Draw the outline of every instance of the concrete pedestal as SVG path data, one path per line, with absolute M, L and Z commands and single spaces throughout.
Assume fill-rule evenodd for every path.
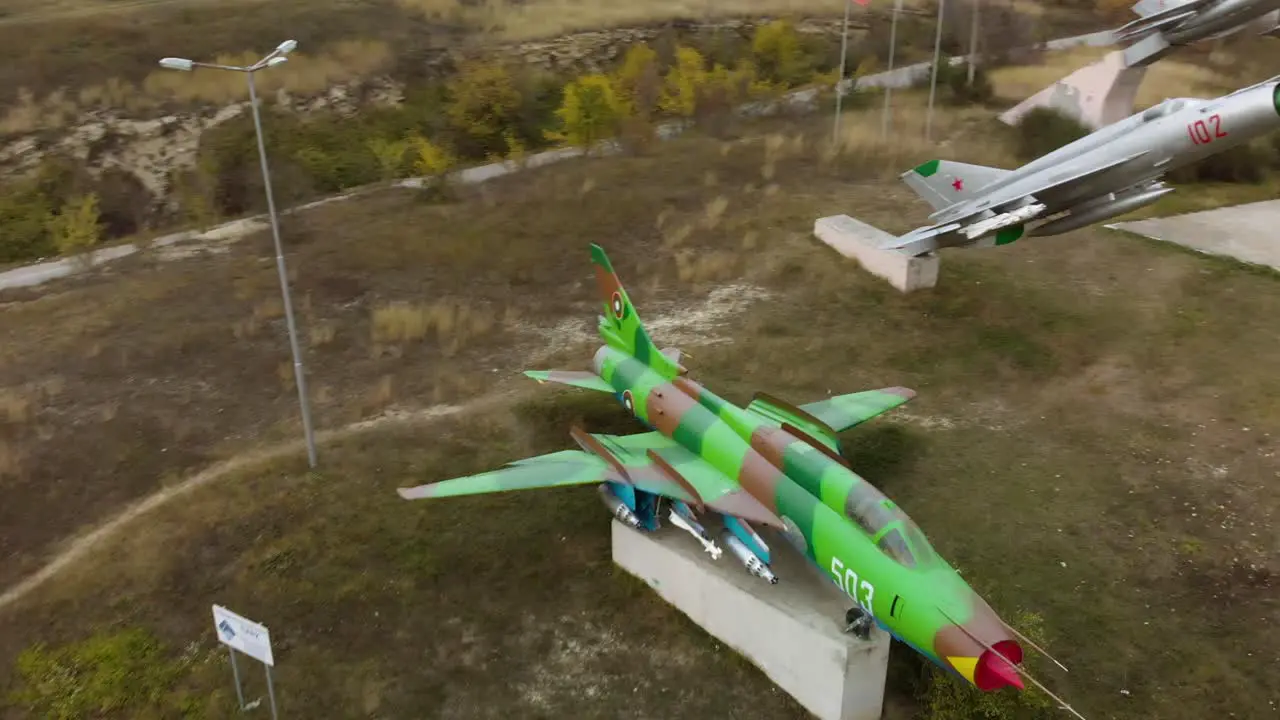
M 913 257 L 896 250 L 881 250 L 879 246 L 895 238 L 889 233 L 845 215 L 837 215 L 818 219 L 815 223 L 814 235 L 845 256 L 856 260 L 869 272 L 886 280 L 898 290 L 905 292 L 934 287 L 938 281 L 939 259 L 934 253 Z
M 1000 115 L 1000 120 L 1009 125 L 1016 125 L 1027 112 L 1037 107 L 1048 107 L 1076 120 L 1094 131 L 1132 115 L 1137 93 L 1147 70 L 1145 66 L 1127 67 L 1124 51 L 1114 51 L 1095 62 L 1078 70 Z
M 727 548 L 719 560 L 712 560 L 690 535 L 668 525 L 655 533 L 644 533 L 612 521 L 612 550 L 614 562 L 652 587 L 662 597 L 719 640 L 738 651 L 766 675 L 821 720 L 880 720 L 891 637 L 878 628 L 872 628 L 870 640 L 864 641 L 843 632 L 843 617 L 852 603 L 832 586 L 827 586 L 814 568 L 781 538 L 770 533 L 764 537 L 774 555 L 771 567 L 780 581 L 775 586 L 749 574 Z

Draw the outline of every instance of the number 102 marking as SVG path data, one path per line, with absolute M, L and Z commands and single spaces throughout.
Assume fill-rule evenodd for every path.
M 1229 134 L 1221 128 L 1221 116 L 1216 113 L 1208 117 L 1208 123 L 1204 120 L 1198 120 L 1187 125 L 1187 131 L 1194 144 L 1199 145 L 1206 144 L 1217 138 L 1225 137 Z M 1212 124 L 1213 132 L 1209 131 Z
M 845 567 L 842 561 L 834 555 L 831 560 L 831 573 L 838 587 L 843 591 L 868 613 L 873 615 L 872 606 L 874 591 L 873 585 L 864 579 L 860 582 L 857 573 L 850 568 Z M 859 599 L 857 592 L 860 588 L 863 592 L 863 597 Z

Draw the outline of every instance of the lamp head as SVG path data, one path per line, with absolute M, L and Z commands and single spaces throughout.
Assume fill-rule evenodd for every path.
M 297 40 L 290 39 L 281 43 L 277 48 L 277 52 L 283 55 L 292 52 L 297 46 Z
M 192 60 L 184 58 L 170 57 L 165 57 L 158 62 L 163 68 L 184 71 L 191 71 L 194 64 Z

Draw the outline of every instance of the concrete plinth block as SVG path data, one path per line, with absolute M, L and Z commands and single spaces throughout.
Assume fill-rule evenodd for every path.
M 773 552 L 771 567 L 780 581 L 772 585 L 750 574 L 727 549 L 718 560 L 712 560 L 690 536 L 670 526 L 653 533 L 641 532 L 612 521 L 612 555 L 615 563 L 640 579 L 714 637 L 743 655 L 781 688 L 821 720 L 879 720 L 882 711 L 891 637 L 874 627 L 867 642 L 843 631 L 843 619 L 852 602 L 841 602 L 842 595 L 832 587 L 825 587 L 818 573 L 778 535 L 764 537 Z
M 1074 72 L 1008 110 L 998 117 L 1007 125 L 1016 125 L 1027 112 L 1037 107 L 1052 108 L 1093 130 L 1109 125 L 1133 114 L 1136 95 L 1147 70 L 1145 66 L 1128 68 L 1123 51 L 1113 51 L 1097 61 Z
M 845 215 L 837 215 L 818 219 L 815 223 L 814 232 L 815 236 L 845 256 L 856 260 L 869 272 L 886 280 L 898 290 L 905 292 L 934 287 L 937 283 L 939 268 L 939 258 L 934 253 L 913 257 L 897 250 L 882 250 L 879 246 L 895 237 L 880 229 Z

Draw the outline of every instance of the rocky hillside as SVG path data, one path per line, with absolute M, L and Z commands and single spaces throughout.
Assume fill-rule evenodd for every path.
M 123 110 L 97 110 L 86 113 L 79 122 L 61 131 L 42 130 L 8 138 L 0 146 L 0 173 L 11 175 L 33 169 L 52 154 L 73 158 L 94 174 L 112 168 L 132 174 L 158 202 L 167 199 L 171 173 L 193 166 L 200 137 L 208 130 L 241 116 L 248 108 L 248 100 L 221 106 L 198 107 L 155 117 L 138 117 L 139 113 Z M 723 44 L 727 36 L 737 43 L 749 42 L 761 20 L 731 20 L 712 24 L 681 23 L 577 33 L 552 40 L 511 44 L 469 53 L 482 54 L 523 68 L 535 68 L 566 77 L 601 71 L 615 64 L 629 46 L 638 43 L 656 43 L 665 38 L 691 39 L 705 45 L 714 37 Z M 321 92 L 301 93 L 282 87 L 265 100 L 276 108 L 305 117 L 319 113 L 336 113 L 347 117 L 361 108 L 398 106 L 404 98 L 405 81 L 383 74 L 333 86 Z M 442 50 L 424 59 L 426 79 L 446 77 L 456 64 L 460 53 Z M 796 24 L 800 34 L 839 38 L 840 20 L 809 19 Z M 854 27 L 856 40 L 867 30 L 864 25 Z

